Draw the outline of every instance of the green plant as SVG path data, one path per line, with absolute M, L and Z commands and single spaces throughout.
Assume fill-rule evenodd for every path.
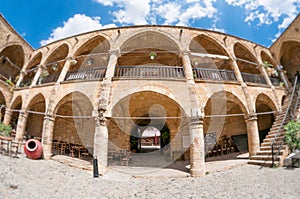
M 285 140 L 287 143 L 289 147 L 292 152 L 296 150 L 296 149 L 300 149 L 300 120 L 296 120 L 298 121 L 290 121 L 284 128 L 286 132 L 285 133 Z
M 5 125 L 5 124 L 1 122 L 0 125 L 0 134 L 7 137 L 8 136 L 10 136 L 12 131 L 12 127 L 9 125 Z
M 165 146 L 167 144 L 169 137 L 170 139 L 170 134 L 167 132 L 163 132 L 161 135 L 162 140 L 163 140 Z
M 264 67 L 268 75 L 268 76 L 273 77 L 277 77 L 279 76 L 278 72 L 274 67 L 272 64 L 267 61 L 262 62 L 264 63 Z

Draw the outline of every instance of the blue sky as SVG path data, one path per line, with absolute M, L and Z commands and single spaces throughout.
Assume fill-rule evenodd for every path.
M 0 7 L 0 11 L 5 18 L 16 30 L 21 35 L 35 48 L 39 47 L 55 40 L 80 33 L 98 29 L 131 25 L 157 24 L 162 25 L 177 25 L 208 29 L 222 32 L 250 40 L 267 47 L 280 35 L 298 14 L 300 10 L 300 0 L 53 0 L 49 1 L 43 0 L 1 0 Z

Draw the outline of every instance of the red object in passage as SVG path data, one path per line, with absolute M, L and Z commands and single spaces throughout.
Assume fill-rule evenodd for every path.
M 41 158 L 42 154 L 43 151 L 41 142 L 35 139 L 31 139 L 27 141 L 24 146 L 24 151 L 27 157 L 33 159 L 37 159 Z

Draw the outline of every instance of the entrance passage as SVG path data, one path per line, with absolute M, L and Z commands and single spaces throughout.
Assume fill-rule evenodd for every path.
M 162 153 L 167 150 L 168 150 L 168 145 L 170 142 L 170 133 L 169 129 L 165 123 L 159 120 L 155 120 L 150 122 L 150 120 L 142 120 L 137 122 L 137 124 L 133 127 L 131 135 L 130 140 L 131 147 L 130 148 L 133 153 L 147 153 L 155 151 L 161 151 L 161 154 Z

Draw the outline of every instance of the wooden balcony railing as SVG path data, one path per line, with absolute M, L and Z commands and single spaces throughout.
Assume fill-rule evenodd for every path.
M 151 78 L 164 79 L 173 78 L 180 79 L 185 77 L 183 67 L 173 66 L 119 66 L 118 68 L 117 66 L 115 73 L 115 77 L 134 78 Z
M 43 84 L 47 83 L 56 82 L 60 74 L 58 73 L 56 74 L 50 74 L 46 76 L 43 76 L 39 77 L 37 84 Z
M 271 83 L 272 81 L 273 86 L 279 86 L 280 84 L 280 79 L 276 78 L 270 78 Z
M 29 80 L 24 80 L 20 83 L 20 87 L 26 87 L 31 85 L 32 81 L 32 79 L 27 79 Z
M 267 84 L 267 83 L 264 77 L 260 76 L 261 75 L 251 74 L 245 73 L 241 73 L 242 77 L 245 83 L 246 82 L 252 83 L 263 84 Z
M 237 81 L 236 77 L 233 71 L 223 70 L 214 69 L 204 68 L 194 68 L 193 70 L 194 78 L 197 79 L 204 79 L 220 81 Z
M 84 69 L 81 70 L 71 71 L 66 74 L 65 81 L 83 80 L 94 80 L 103 79 L 105 76 L 106 71 L 106 67 L 102 67 L 98 68 Z

